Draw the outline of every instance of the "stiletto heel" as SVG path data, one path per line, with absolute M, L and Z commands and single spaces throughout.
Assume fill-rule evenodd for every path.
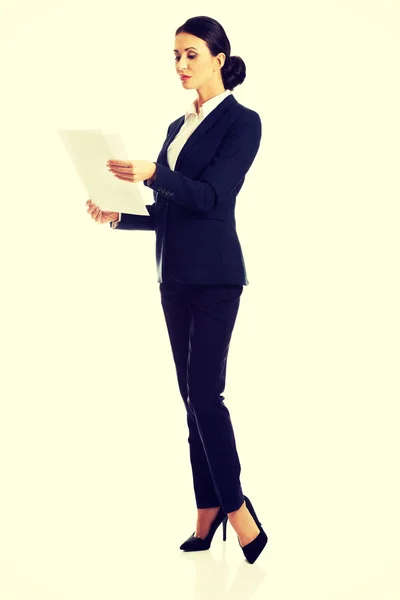
M 267 535 L 263 529 L 260 522 L 248 497 L 244 496 L 246 506 L 251 514 L 257 525 L 260 531 L 256 538 L 251 542 L 245 545 L 244 547 L 240 546 L 246 558 L 250 563 L 254 563 L 264 548 L 267 543 L 268 539 Z
M 227 515 L 224 519 L 223 524 L 223 541 L 226 541 L 226 537 L 227 525 L 228 518 Z
M 188 551 L 194 551 L 205 550 L 209 549 L 214 535 L 216 530 L 222 522 L 223 524 L 223 541 L 226 541 L 226 529 L 228 517 L 221 506 L 217 515 L 211 525 L 208 535 L 203 539 L 195 536 L 195 532 L 184 542 L 181 544 L 180 549 Z

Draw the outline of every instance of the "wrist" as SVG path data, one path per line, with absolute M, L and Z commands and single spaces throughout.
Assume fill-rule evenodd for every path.
M 119 225 L 121 218 L 121 213 L 115 213 L 116 215 L 116 217 L 110 221 L 110 224 L 113 229 L 115 229 Z
M 148 184 L 150 184 L 155 180 L 156 176 L 156 167 L 157 167 L 156 163 L 153 162 L 154 167 L 152 171 L 152 173 L 148 179 Z

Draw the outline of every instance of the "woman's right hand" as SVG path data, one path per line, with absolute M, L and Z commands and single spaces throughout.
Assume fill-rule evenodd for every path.
M 118 212 L 103 211 L 89 199 L 86 203 L 88 207 L 87 211 L 91 216 L 94 220 L 100 224 L 105 223 L 112 221 L 118 220 L 119 216 Z

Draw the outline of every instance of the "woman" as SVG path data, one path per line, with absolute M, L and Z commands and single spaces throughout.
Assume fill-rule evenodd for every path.
M 228 350 L 243 288 L 248 282 L 242 253 L 235 226 L 235 202 L 245 177 L 258 151 L 261 138 L 261 120 L 256 112 L 238 103 L 231 90 L 245 79 L 245 65 L 241 58 L 230 56 L 230 44 L 222 26 L 211 17 L 193 17 L 176 30 L 174 52 L 177 72 L 185 89 L 196 89 L 197 97 L 184 116 L 170 124 L 166 138 L 156 162 L 112 160 L 108 162 L 109 170 L 119 179 L 142 183 L 152 188 L 155 202 L 147 206 L 148 216 L 103 211 L 89 200 L 87 204 L 90 215 L 98 223 L 110 222 L 111 228 L 153 230 L 156 234 L 156 260 L 161 299 L 172 349 L 180 392 L 185 405 L 189 432 L 189 448 L 197 510 L 196 530 L 179 548 L 191 551 L 208 549 L 216 529 L 222 522 L 224 541 L 228 518 L 236 533 L 245 557 L 253 563 L 266 545 L 268 539 L 248 498 L 243 495 L 239 477 L 241 469 L 229 412 L 223 401 Z

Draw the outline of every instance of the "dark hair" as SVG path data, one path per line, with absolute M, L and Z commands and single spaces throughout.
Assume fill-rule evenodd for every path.
M 212 56 L 217 56 L 221 51 L 227 56 L 221 71 L 223 83 L 225 88 L 232 91 L 235 87 L 243 82 L 246 76 L 246 67 L 244 61 L 238 56 L 230 56 L 230 43 L 224 29 L 221 24 L 211 17 L 203 16 L 198 16 L 190 18 L 176 30 L 175 35 L 182 33 L 188 33 L 204 40 L 209 49 Z

